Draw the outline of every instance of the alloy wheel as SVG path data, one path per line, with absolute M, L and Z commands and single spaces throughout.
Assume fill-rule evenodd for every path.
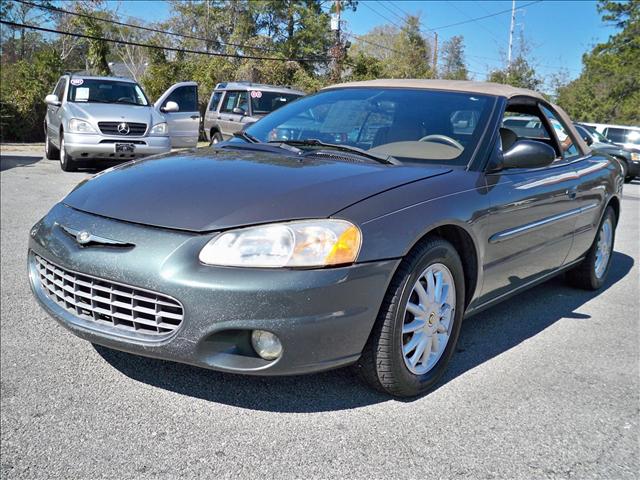
M 444 352 L 448 343 L 455 313 L 456 293 L 452 272 L 444 264 L 436 263 L 429 266 L 419 277 L 414 284 L 405 309 L 402 331 L 402 351 L 405 364 L 409 371 L 417 375 L 423 375 L 431 370 L 436 364 Z
M 609 261 L 612 249 L 613 229 L 611 218 L 609 216 L 602 224 L 598 237 L 595 263 L 594 261 L 595 274 L 598 279 L 602 278 L 602 277 L 606 271 Z

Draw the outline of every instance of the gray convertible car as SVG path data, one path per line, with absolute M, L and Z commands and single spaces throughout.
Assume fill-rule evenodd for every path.
M 623 182 L 619 163 L 591 151 L 562 110 L 535 92 L 487 83 L 426 80 L 380 80 L 332 86 L 279 109 L 229 140 L 213 147 L 130 162 L 101 173 L 79 185 L 31 229 L 28 256 L 29 277 L 34 294 L 46 311 L 77 335 L 92 342 L 136 354 L 182 362 L 227 372 L 267 375 L 301 374 L 354 364 L 373 387 L 397 396 L 413 396 L 434 387 L 453 355 L 463 319 L 564 271 L 576 286 L 597 290 L 605 281 L 612 255 Z M 545 134 L 532 138 L 501 126 L 505 118 L 517 115 L 538 117 Z

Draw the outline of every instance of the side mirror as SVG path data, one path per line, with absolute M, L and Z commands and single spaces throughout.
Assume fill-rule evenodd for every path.
M 55 94 L 50 94 L 45 97 L 45 103 L 49 105 L 56 106 L 60 106 L 61 102 Z
M 520 139 L 513 144 L 510 149 L 503 153 L 502 162 L 498 169 L 523 168 L 541 168 L 551 164 L 555 160 L 556 156 L 555 150 L 550 146 L 545 143 L 537 141 L 524 139 Z
M 176 102 L 170 101 L 168 101 L 160 110 L 165 113 L 171 113 L 178 112 L 179 110 L 179 106 Z
M 235 114 L 242 115 L 246 115 L 246 113 L 244 109 L 237 107 L 236 107 L 231 111 Z
M 583 137 L 583 139 L 588 146 L 591 146 L 594 142 L 592 137 L 590 136 L 587 136 Z

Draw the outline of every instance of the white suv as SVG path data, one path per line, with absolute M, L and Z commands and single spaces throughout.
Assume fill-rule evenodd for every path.
M 193 82 L 184 82 L 173 85 L 152 105 L 140 86 L 132 80 L 122 78 L 63 75 L 59 80 L 52 94 L 46 96 L 47 110 L 44 122 L 45 138 L 45 151 L 47 159 L 59 159 L 62 170 L 71 172 L 77 168 L 79 160 L 102 159 L 125 160 L 167 152 L 173 147 L 196 147 L 198 137 L 199 115 L 197 97 L 197 84 Z

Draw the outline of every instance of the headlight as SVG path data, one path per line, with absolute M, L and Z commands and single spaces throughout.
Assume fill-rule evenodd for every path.
M 361 233 L 358 227 L 347 221 L 329 219 L 327 220 L 310 220 L 266 225 L 240 229 L 223 233 L 206 244 L 199 254 L 200 261 L 205 264 L 222 266 L 275 268 L 280 267 L 321 267 L 353 263 L 357 258 L 361 244 Z
M 96 131 L 90 123 L 84 120 L 79 119 L 73 118 L 69 120 L 68 127 L 69 133 L 95 133 Z
M 162 122 L 164 123 L 160 123 L 153 126 L 150 132 L 150 135 L 168 135 L 168 126 L 166 122 Z
M 632 152 L 631 155 L 631 160 L 634 161 L 640 161 L 640 153 L 634 152 Z

